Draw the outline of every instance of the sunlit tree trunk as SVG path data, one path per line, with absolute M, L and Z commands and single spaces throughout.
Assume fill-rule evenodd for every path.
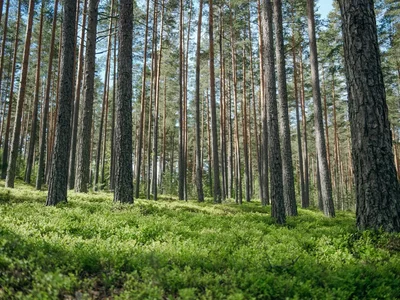
M 33 107 L 32 114 L 32 122 L 31 126 L 29 147 L 27 159 L 26 164 L 25 178 L 25 182 L 30 183 L 32 169 L 34 160 L 33 161 L 34 155 L 34 149 L 36 141 L 37 124 L 38 110 L 38 106 L 41 80 L 40 75 L 41 60 L 42 38 L 43 27 L 44 5 L 44 1 L 42 1 L 39 30 L 38 44 L 37 55 L 37 61 L 35 83 L 35 90 Z
M 88 186 L 90 182 L 90 147 L 90 139 L 92 124 L 94 93 L 95 62 L 98 10 L 99 0 L 89 0 L 88 7 L 88 15 L 87 38 L 86 42 L 85 65 L 84 96 L 80 113 L 79 121 L 76 165 L 75 192 L 88 192 Z
M 30 54 L 30 50 L 32 30 L 34 9 L 34 0 L 29 1 L 29 7 L 28 20 L 26 29 L 26 33 L 23 57 L 19 89 L 18 100 L 16 108 L 16 113 L 14 121 L 13 134 L 11 145 L 11 150 L 8 164 L 7 169 L 7 174 L 5 184 L 6 187 L 14 188 L 14 184 L 16 168 L 18 152 L 19 148 L 19 143 L 21 131 L 21 120 L 26 91 L 26 86 L 28 71 Z
M 320 174 L 321 192 L 324 214 L 329 217 L 334 217 L 335 213 L 332 195 L 332 187 L 328 165 L 326 147 L 323 123 L 323 116 L 321 100 L 320 85 L 318 66 L 318 59 L 316 39 L 315 29 L 314 6 L 314 0 L 307 0 L 308 29 L 310 48 L 310 55 L 311 73 L 313 94 L 314 106 L 314 122 L 316 142 L 316 146 L 318 158 L 318 166 Z
M 75 98 L 74 106 L 73 119 L 72 130 L 71 149 L 70 153 L 69 174 L 69 189 L 74 189 L 75 181 L 76 164 L 77 140 L 78 129 L 79 113 L 81 93 L 82 79 L 83 75 L 84 63 L 84 56 L 83 56 L 86 32 L 87 0 L 84 1 L 81 30 L 81 40 L 78 57 L 78 66 L 76 82 L 75 93 L 74 100 Z
M 12 110 L 14 94 L 14 85 L 16 69 L 17 55 L 18 51 L 19 35 L 20 24 L 21 14 L 21 0 L 18 0 L 18 8 L 16 25 L 15 36 L 14 49 L 13 58 L 13 62 L 11 74 L 11 81 L 9 99 L 7 117 L 5 132 L 5 136 L 4 140 L 2 158 L 2 165 L 1 178 L 4 179 L 6 178 L 8 164 L 9 144 L 9 137 L 10 129 L 12 114 Z

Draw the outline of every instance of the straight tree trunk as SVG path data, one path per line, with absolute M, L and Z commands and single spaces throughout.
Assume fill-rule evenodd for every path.
M 142 75 L 141 98 L 141 108 L 139 126 L 139 132 L 137 145 L 137 149 L 135 170 L 136 180 L 135 197 L 139 199 L 140 184 L 142 163 L 143 139 L 144 126 L 144 122 L 146 107 L 145 98 L 146 100 L 146 91 L 147 59 L 148 37 L 148 29 L 149 9 L 150 3 L 149 5 L 149 0 L 147 0 L 146 10 L 145 33 L 144 47 L 143 68 Z
M 162 8 L 161 19 L 160 40 L 159 45 L 159 51 L 157 68 L 156 75 L 155 98 L 155 110 L 153 134 L 153 176 L 152 180 L 153 184 L 153 199 L 157 201 L 157 193 L 158 169 L 157 171 L 158 165 L 158 130 L 159 108 L 159 93 L 160 77 L 161 67 L 163 38 L 164 20 L 164 0 L 163 0 L 161 4 Z
M 17 55 L 19 39 L 19 34 L 21 14 L 21 0 L 18 0 L 18 8 L 16 25 L 15 38 L 13 58 L 13 62 L 11 75 L 11 79 L 9 99 L 6 125 L 4 143 L 2 157 L 2 165 L 1 178 L 4 179 L 6 178 L 8 164 L 9 144 L 9 137 L 12 114 L 12 110 L 14 93 L 14 85 L 16 69 Z
M 84 49 L 84 44 L 86 33 L 86 24 L 87 8 L 87 4 L 88 0 L 84 0 L 83 14 L 82 19 L 81 36 L 81 40 L 78 57 L 78 66 L 75 93 L 75 98 L 73 117 L 72 132 L 71 149 L 70 153 L 69 174 L 69 189 L 74 189 L 75 185 L 76 159 L 78 132 L 79 113 L 81 93 L 82 79 L 83 75 L 84 63 L 84 55 L 83 57 Z
M 133 59 L 132 55 L 133 33 L 133 2 L 130 0 L 120 0 L 119 11 L 119 20 L 118 29 L 119 38 L 118 73 L 119 75 L 116 108 L 116 121 L 115 144 L 115 153 L 116 157 L 115 168 L 115 184 L 114 201 L 118 201 L 122 203 L 133 203 L 133 185 L 132 162 L 132 63 Z
M 285 223 L 285 212 L 283 192 L 282 169 L 281 152 L 280 148 L 277 104 L 276 97 L 276 90 L 275 67 L 273 43 L 272 16 L 272 4 L 271 0 L 267 0 L 263 3 L 262 10 L 262 21 L 264 47 L 263 52 L 264 57 L 265 87 L 266 94 L 264 95 L 267 108 L 268 136 L 268 159 L 270 163 L 271 177 L 271 202 L 272 206 L 271 210 L 271 214 L 277 223 L 281 224 Z
M 209 57 L 210 79 L 210 101 L 211 121 L 212 129 L 211 127 L 212 135 L 213 168 L 214 192 L 214 203 L 221 203 L 221 192 L 220 188 L 219 167 L 218 147 L 217 126 L 216 103 L 215 79 L 214 60 L 214 45 L 213 22 L 213 1 L 209 0 Z
M 294 179 L 294 174 L 292 158 L 291 142 L 289 118 L 287 89 L 286 80 L 287 80 L 286 71 L 284 47 L 283 27 L 282 14 L 282 0 L 274 0 L 274 19 L 276 50 L 278 89 L 278 101 L 279 127 L 280 139 L 282 143 L 281 151 L 282 159 L 282 179 L 285 184 L 283 185 L 285 212 L 287 216 L 297 216 L 297 209 L 295 196 Z
M 316 39 L 315 29 L 314 6 L 314 0 L 307 0 L 308 29 L 310 44 L 310 54 L 311 72 L 313 92 L 314 108 L 314 115 L 316 142 L 316 147 L 318 158 L 318 166 L 320 174 L 320 178 L 322 198 L 324 209 L 324 214 L 329 217 L 334 217 L 335 213 L 332 195 L 332 188 L 326 152 L 326 146 L 324 132 L 322 109 L 320 87 L 320 83 L 318 69 L 318 59 Z
M 179 136 L 178 171 L 178 194 L 179 200 L 184 200 L 184 183 L 186 171 L 184 161 L 184 115 L 183 92 L 183 32 L 184 31 L 183 24 L 183 0 L 180 0 L 180 14 L 179 37 L 179 76 Z
M 70 140 L 71 133 L 70 126 L 72 110 L 72 105 L 71 98 L 73 94 L 74 60 L 74 52 L 76 44 L 73 38 L 64 38 L 62 41 L 62 52 L 60 76 L 59 105 L 54 147 L 47 199 L 46 206 L 53 206 L 60 202 L 67 202 L 68 178 L 68 172 Z M 64 7 L 62 33 L 64 37 L 71 37 L 75 35 L 76 1 L 64 1 Z
M 196 111 L 195 109 L 196 137 L 196 184 L 198 200 L 200 202 L 204 202 L 204 198 L 202 176 L 202 159 L 201 138 L 200 123 L 201 125 L 200 114 L 200 69 L 201 33 L 203 2 L 204 1 L 200 0 L 199 2 L 199 9 L 198 28 L 197 33 L 196 56 L 196 68 L 195 91 L 195 103 Z
M 0 56 L 1 54 L 0 61 L 0 91 L 1 91 L 3 75 L 4 64 L 5 52 L 7 37 L 8 28 L 8 24 L 9 4 L 10 0 L 7 0 L 6 5 L 5 15 L 3 28 L 3 32 L 1 46 L 1 51 Z M 3 123 L 5 115 L 5 105 L 6 101 L 4 100 L 3 112 L 2 117 L 2 123 Z M 2 140 L 2 136 L 3 126 L 1 126 L 0 135 L 0 145 Z M 0 11 L 0 15 L 1 17 L 1 13 Z
M 299 96 L 297 74 L 296 50 L 295 43 L 295 38 L 293 33 L 292 38 L 292 48 L 293 66 L 294 88 L 294 94 L 296 109 L 297 138 L 298 144 L 299 167 L 300 179 L 300 186 L 301 202 L 303 208 L 308 206 L 308 202 L 305 184 L 304 173 L 303 151 L 302 151 L 301 128 L 300 116 L 299 107 Z
M 149 201 L 151 194 L 151 182 L 152 178 L 151 173 L 151 161 L 152 143 L 151 139 L 153 116 L 153 101 L 155 101 L 155 85 L 157 66 L 157 28 L 158 24 L 157 19 L 158 15 L 157 8 L 157 2 L 154 2 L 153 21 L 152 44 L 152 52 L 151 73 L 150 96 L 150 100 L 148 114 L 149 118 L 148 119 L 148 124 L 147 131 L 148 129 L 147 140 L 147 174 L 146 193 L 146 197 Z
M 102 110 L 100 122 L 98 140 L 96 160 L 95 171 L 94 190 L 98 190 L 99 173 L 100 165 L 101 149 L 103 133 L 103 124 L 106 128 L 106 122 L 104 120 L 106 112 L 106 108 L 108 105 L 108 92 L 110 72 L 111 47 L 112 36 L 113 24 L 113 17 L 111 17 L 109 23 L 108 35 L 107 50 L 107 55 L 105 71 L 104 87 L 103 92 Z M 112 0 L 111 3 L 111 11 L 113 11 L 114 1 Z M 100 182 L 100 190 L 101 188 L 101 184 L 104 182 Z
M 88 186 L 90 182 L 90 138 L 93 112 L 94 92 L 94 86 L 95 64 L 97 25 L 99 0 L 89 0 L 88 7 L 88 15 L 87 38 L 86 42 L 85 65 L 84 96 L 79 121 L 76 166 L 75 191 L 86 193 L 88 192 Z
M 27 160 L 26 165 L 25 178 L 25 182 L 29 184 L 31 179 L 31 174 L 34 161 L 34 150 L 36 141 L 37 123 L 38 111 L 38 107 L 40 88 L 40 84 L 41 80 L 40 75 L 41 59 L 42 37 L 43 26 L 44 8 L 44 1 L 42 1 L 39 30 L 37 58 L 36 76 L 35 83 L 35 91 L 33 107 L 32 118 L 32 122 L 31 126 L 29 147 Z
M 309 163 L 308 149 L 307 128 L 307 122 L 305 102 L 305 88 L 304 79 L 303 56 L 303 52 L 301 48 L 299 49 L 300 55 L 300 65 L 299 65 L 301 92 L 300 91 L 301 98 L 301 102 L 302 124 L 303 148 L 304 158 L 302 167 L 304 171 L 305 193 L 305 197 L 303 202 L 302 200 L 302 208 L 308 208 L 310 203 L 310 186 Z
M 242 205 L 242 192 L 241 169 L 240 144 L 239 124 L 238 101 L 237 73 L 236 56 L 236 50 L 235 46 L 236 40 L 234 31 L 232 13 L 230 16 L 231 38 L 231 55 L 232 65 L 233 83 L 234 87 L 233 88 L 234 110 L 235 119 L 234 124 L 235 128 L 234 149 L 235 163 L 234 167 L 235 171 L 235 176 L 234 180 L 235 184 L 235 202 Z
M 357 207 L 356 212 L 358 228 L 363 230 L 369 228 L 377 230 L 381 229 L 391 232 L 400 232 L 400 186 L 397 179 L 392 148 L 392 142 L 385 93 L 385 87 L 382 73 L 374 7 L 374 1 L 370 0 L 339 0 L 342 19 L 342 27 L 344 42 L 345 69 L 348 87 L 350 121 L 353 163 L 355 180 Z
M 25 99 L 27 77 L 29 64 L 31 39 L 33 22 L 34 8 L 34 0 L 29 1 L 29 7 L 28 20 L 26 29 L 26 33 L 23 57 L 22 67 L 20 80 L 18 100 L 16 110 L 16 115 L 14 121 L 13 135 L 12 139 L 10 156 L 7 168 L 7 175 L 5 183 L 5 187 L 13 188 L 14 184 L 16 169 L 17 159 L 19 147 L 19 142 L 21 131 L 21 120 L 23 107 Z
M 265 84 L 266 79 L 265 76 L 265 66 L 264 57 L 263 53 L 265 40 L 263 38 L 265 29 L 262 24 L 262 13 L 261 2 L 262 1 L 258 0 L 258 16 L 259 38 L 259 52 L 260 74 L 260 87 L 261 121 L 261 152 L 260 150 L 261 162 L 262 162 L 261 167 L 262 172 L 261 173 L 260 183 L 261 187 L 261 202 L 263 206 L 269 205 L 270 201 L 269 194 L 270 190 L 269 185 L 269 175 L 268 171 L 269 167 L 268 154 L 268 134 L 267 113 L 265 97 L 266 90 L 265 89 L 266 85 Z
M 110 190 L 114 190 L 115 184 L 115 153 L 114 149 L 115 149 L 114 145 L 115 137 L 115 118 L 116 100 L 117 78 L 116 79 L 117 69 L 117 36 L 118 35 L 114 34 L 114 42 L 113 65 L 113 82 L 112 105 L 112 112 L 111 121 L 112 125 L 111 129 L 110 156 Z
M 52 24 L 52 31 L 50 44 L 49 59 L 47 74 L 47 79 L 45 92 L 44 99 L 44 105 L 42 106 L 41 131 L 39 142 L 40 145 L 38 169 L 36 181 L 36 189 L 40 191 L 43 182 L 45 166 L 45 157 L 46 145 L 47 137 L 46 139 L 47 127 L 47 121 L 49 112 L 50 92 L 52 81 L 51 82 L 53 72 L 52 68 L 54 53 L 54 46 L 57 23 L 58 0 L 55 0 L 54 7 L 54 12 Z
M 242 108 L 243 120 L 242 124 L 243 140 L 244 157 L 245 163 L 245 185 L 246 201 L 249 202 L 251 201 L 251 192 L 250 177 L 249 154 L 249 149 L 247 131 L 248 126 L 247 115 L 247 108 L 246 85 L 246 72 L 245 47 L 243 44 L 243 58 L 242 56 L 243 64 L 243 68 L 242 72 L 243 80 L 243 84 L 242 91 L 243 95 Z

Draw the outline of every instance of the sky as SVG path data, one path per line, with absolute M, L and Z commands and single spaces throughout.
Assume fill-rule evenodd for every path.
M 319 7 L 318 11 L 324 19 L 325 18 L 326 18 L 329 12 L 333 9 L 333 4 L 332 6 L 333 0 L 319 0 L 317 6 Z

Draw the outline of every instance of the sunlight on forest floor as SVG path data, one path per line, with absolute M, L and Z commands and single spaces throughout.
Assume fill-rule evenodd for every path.
M 250 299 L 289 298 L 343 299 L 352 298 L 400 298 L 400 235 L 366 231 L 362 233 L 355 230 L 355 222 L 353 213 L 339 212 L 335 219 L 327 219 L 319 211 L 299 209 L 299 217 L 288 217 L 286 226 L 275 225 L 270 216 L 270 207 L 263 207 L 256 201 L 239 206 L 233 203 L 217 205 L 208 202 L 200 204 L 194 201 L 185 202 L 166 197 L 158 201 L 136 199 L 134 205 L 114 204 L 110 193 L 93 193 L 86 195 L 69 192 L 69 203 L 53 207 L 44 207 L 46 194 L 21 183 L 13 190 L 3 188 L 5 182 L 0 182 L 0 298 L 71 299 L 111 298 L 130 299 Z

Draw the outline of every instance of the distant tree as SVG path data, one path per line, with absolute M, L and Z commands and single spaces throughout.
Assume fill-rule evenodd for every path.
M 197 34 L 196 57 L 196 70 L 195 93 L 195 104 L 196 108 L 195 112 L 196 128 L 196 179 L 197 197 L 199 202 L 203 202 L 204 200 L 203 186 L 202 177 L 202 167 L 203 169 L 202 160 L 201 137 L 200 125 L 201 127 L 200 112 L 200 67 L 201 31 L 202 17 L 203 1 L 201 0 L 199 2 L 199 8 L 198 27 Z
M 98 17 L 98 10 L 99 0 L 89 0 L 88 7 L 88 21 L 86 46 L 85 63 L 85 76 L 84 95 L 81 112 L 80 112 L 78 141 L 77 148 L 77 155 L 75 181 L 75 192 L 88 192 L 88 188 L 90 175 L 90 149 L 92 121 L 93 112 L 94 90 L 95 63 L 96 49 L 96 41 Z
M 73 83 L 75 42 L 73 38 L 67 38 L 75 35 L 76 2 L 71 0 L 64 1 L 62 33 L 65 38 L 62 39 L 62 45 L 60 77 L 59 103 L 56 128 L 55 139 L 50 172 L 48 194 L 46 204 L 48 206 L 53 206 L 60 202 L 67 202 L 68 178 L 68 171 L 71 130 L 70 125 L 72 110 Z
M 318 159 L 318 167 L 320 175 L 321 193 L 321 197 L 323 205 L 323 209 L 325 216 L 334 217 L 335 213 L 332 195 L 332 187 L 328 163 L 326 148 L 326 143 L 324 134 L 323 117 L 321 98 L 318 64 L 318 59 L 315 27 L 314 4 L 314 0 L 307 0 L 308 30 L 310 49 L 310 55 L 311 71 L 314 106 L 314 121 L 315 127 L 316 147 Z
M 346 77 L 347 77 L 353 161 L 356 191 L 357 207 L 356 212 L 358 229 L 383 229 L 387 231 L 400 231 L 400 186 L 397 179 L 392 148 L 392 138 L 388 116 L 384 84 L 382 72 L 373 0 L 339 0 L 342 19 L 342 26 L 344 42 Z
M 25 182 L 30 183 L 31 178 L 31 174 L 34 161 L 34 151 L 36 140 L 37 125 L 38 113 L 38 108 L 41 78 L 40 75 L 41 64 L 42 44 L 43 21 L 44 17 L 44 9 L 45 3 L 42 1 L 40 17 L 39 32 L 37 54 L 37 61 L 35 81 L 35 90 L 33 107 L 32 112 L 32 121 L 30 134 L 30 138 L 28 152 L 26 164 L 25 178 Z
M 52 24 L 52 30 L 50 44 L 49 48 L 48 65 L 46 81 L 46 85 L 44 97 L 44 101 L 42 109 L 41 126 L 41 131 L 39 143 L 39 159 L 37 175 L 36 182 L 36 189 L 40 190 L 42 185 L 43 180 L 45 171 L 45 163 L 46 159 L 45 154 L 46 150 L 46 146 L 47 140 L 51 137 L 48 133 L 49 126 L 47 125 L 48 121 L 50 98 L 50 93 L 52 82 L 53 66 L 54 48 L 56 32 L 57 25 L 58 5 L 59 1 L 55 0 L 54 5 L 54 12 Z
M 17 159 L 19 151 L 19 146 L 21 130 L 21 121 L 26 91 L 27 79 L 29 63 L 32 30 L 35 1 L 34 0 L 30 0 L 29 5 L 28 21 L 26 29 L 25 41 L 23 57 L 21 73 L 17 105 L 16 109 L 16 113 L 14 121 L 13 134 L 11 145 L 11 150 L 7 168 L 7 175 L 5 185 L 12 188 L 14 187 L 14 183 L 16 170 Z

